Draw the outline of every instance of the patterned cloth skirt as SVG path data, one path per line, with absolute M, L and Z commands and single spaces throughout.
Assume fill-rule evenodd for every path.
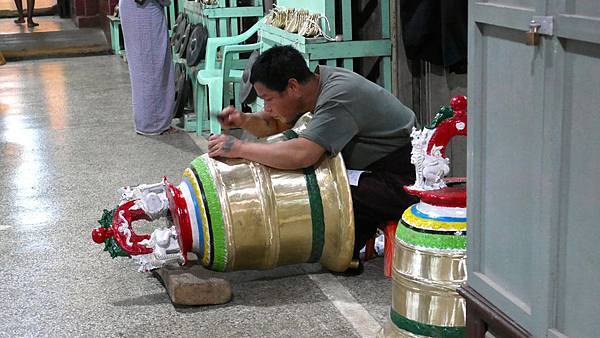
M 174 77 L 174 71 L 167 30 L 167 22 L 164 11 L 164 7 L 155 0 L 148 0 L 142 5 L 137 4 L 134 0 L 120 0 L 119 8 L 132 89 L 132 100 L 135 131 L 141 134 L 158 134 L 169 129 L 173 111 L 175 94 Z

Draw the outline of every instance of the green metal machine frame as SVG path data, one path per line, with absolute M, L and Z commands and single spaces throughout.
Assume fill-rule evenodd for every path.
M 241 26 L 241 19 L 255 17 L 261 19 L 264 15 L 263 0 L 253 0 L 252 4 L 248 6 L 237 6 L 236 0 L 221 0 L 215 5 L 206 5 L 200 2 L 181 0 L 176 1 L 172 1 L 170 5 L 166 10 L 170 21 L 172 30 L 177 16 L 179 12 L 184 12 L 188 17 L 188 21 L 193 24 L 202 24 L 206 26 L 209 38 L 207 45 L 209 45 L 213 39 L 218 38 L 222 46 L 241 43 L 236 37 L 240 32 Z M 200 134 L 202 130 L 198 131 L 197 126 L 203 126 L 202 121 L 196 122 L 197 116 L 203 116 L 206 122 L 208 118 L 208 108 L 207 95 L 198 95 L 199 91 L 203 90 L 197 80 L 198 73 L 207 67 L 207 62 L 203 61 L 196 66 L 192 67 L 187 66 L 185 59 L 181 59 L 177 54 L 173 53 L 173 63 L 182 63 L 185 65 L 187 74 L 192 80 L 194 114 L 185 114 L 178 126 L 187 131 L 196 131 Z M 239 61 L 231 63 L 239 68 L 240 62 L 243 69 L 244 60 L 239 60 L 238 53 L 234 58 Z
M 116 55 L 124 55 L 125 51 L 124 43 L 121 39 L 121 27 L 120 18 L 116 16 L 109 15 L 107 17 L 109 21 L 109 25 L 111 38 L 111 51 Z
M 303 54 L 310 68 L 314 69 L 320 62 L 333 66 L 340 66 L 354 71 L 354 65 L 353 58 L 372 57 L 382 57 L 382 86 L 391 92 L 392 88 L 392 71 L 391 67 L 392 45 L 390 37 L 390 0 L 380 0 L 380 7 L 381 22 L 380 31 L 381 39 L 372 40 L 353 40 L 352 31 L 352 1 L 341 1 L 341 11 L 336 11 L 335 1 L 325 0 L 318 1 L 312 0 L 279 0 L 278 5 L 283 7 L 307 9 L 310 13 L 318 13 L 327 17 L 331 27 L 331 32 L 336 32 L 336 12 L 341 15 L 341 41 L 329 41 L 324 38 L 307 38 L 270 25 L 264 25 L 260 30 L 262 51 L 277 45 L 292 45 Z M 327 27 L 322 28 L 327 32 Z

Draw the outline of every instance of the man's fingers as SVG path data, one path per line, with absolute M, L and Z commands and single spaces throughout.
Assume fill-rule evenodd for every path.
M 230 128 L 231 126 L 231 119 L 229 114 L 227 115 L 221 115 L 217 116 L 217 120 L 218 120 L 222 127 L 226 128 Z
M 211 147 L 209 147 L 208 152 L 209 157 L 215 157 L 220 156 L 220 148 L 218 144 L 216 144 Z
M 229 135 L 213 135 L 209 137 L 208 148 L 208 154 L 210 158 L 219 157 L 232 157 L 232 151 L 235 145 L 238 140 L 234 137 Z
M 213 138 L 212 141 L 210 138 L 208 144 L 208 148 L 209 152 L 214 151 L 218 146 L 220 142 L 217 140 Z M 212 136 L 211 137 L 212 139 Z
M 212 135 L 209 137 L 208 148 L 208 153 L 210 157 L 214 157 L 221 156 L 223 146 L 224 136 L 225 135 Z
M 236 127 L 236 120 L 240 113 L 233 106 L 229 106 L 225 108 L 217 115 L 218 122 L 219 121 L 222 126 L 227 128 Z

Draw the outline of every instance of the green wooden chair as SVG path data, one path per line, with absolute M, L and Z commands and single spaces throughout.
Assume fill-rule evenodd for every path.
M 257 32 L 263 22 L 258 22 L 244 33 L 231 37 L 209 38 L 206 49 L 205 68 L 197 73 L 196 79 L 197 83 L 195 91 L 196 132 L 199 136 L 208 126 L 212 133 L 220 133 L 220 125 L 214 117 L 232 100 L 236 101 L 235 105 L 240 109 L 240 104 L 237 99 L 239 92 L 239 84 L 242 77 L 243 69 L 248 60 L 239 58 L 239 54 L 261 49 L 262 42 L 247 44 L 241 44 Z M 221 58 L 218 60 L 218 52 L 221 48 Z

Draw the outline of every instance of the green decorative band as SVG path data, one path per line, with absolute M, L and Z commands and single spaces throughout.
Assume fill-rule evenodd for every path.
M 451 327 L 431 325 L 411 320 L 399 314 L 393 309 L 391 309 L 390 314 L 391 319 L 395 326 L 401 329 L 415 334 L 429 337 L 452 338 L 462 338 L 466 337 L 466 331 L 465 327 Z
M 210 173 L 206 160 L 202 157 L 199 157 L 191 162 L 192 168 L 195 169 L 203 189 L 207 204 L 207 208 L 209 211 L 212 231 L 211 238 L 213 242 L 213 246 L 211 250 L 214 254 L 211 268 L 217 271 L 224 271 L 226 266 L 227 250 L 222 212 L 220 202 L 215 186 L 213 178 Z
M 411 227 L 402 220 L 396 231 L 396 237 L 401 240 L 409 244 L 422 247 L 446 250 L 452 249 L 457 250 L 465 250 L 467 243 L 467 237 L 458 235 L 458 236 L 451 235 L 433 234 L 416 231 L 410 228 Z
M 320 260 L 322 254 L 324 243 L 324 215 L 321 195 L 316 176 L 313 168 L 306 168 L 304 171 L 308 193 L 311 212 L 312 228 L 312 247 L 309 262 L 316 262 Z
M 324 214 L 322 200 L 318 183 L 315 173 L 314 168 L 310 167 L 303 170 L 305 177 L 311 213 L 312 229 L 312 245 L 310 259 L 309 257 L 309 262 L 316 262 L 320 260 L 322 254 L 324 243 Z M 292 130 L 288 130 L 282 133 L 288 139 L 298 138 L 298 134 Z

